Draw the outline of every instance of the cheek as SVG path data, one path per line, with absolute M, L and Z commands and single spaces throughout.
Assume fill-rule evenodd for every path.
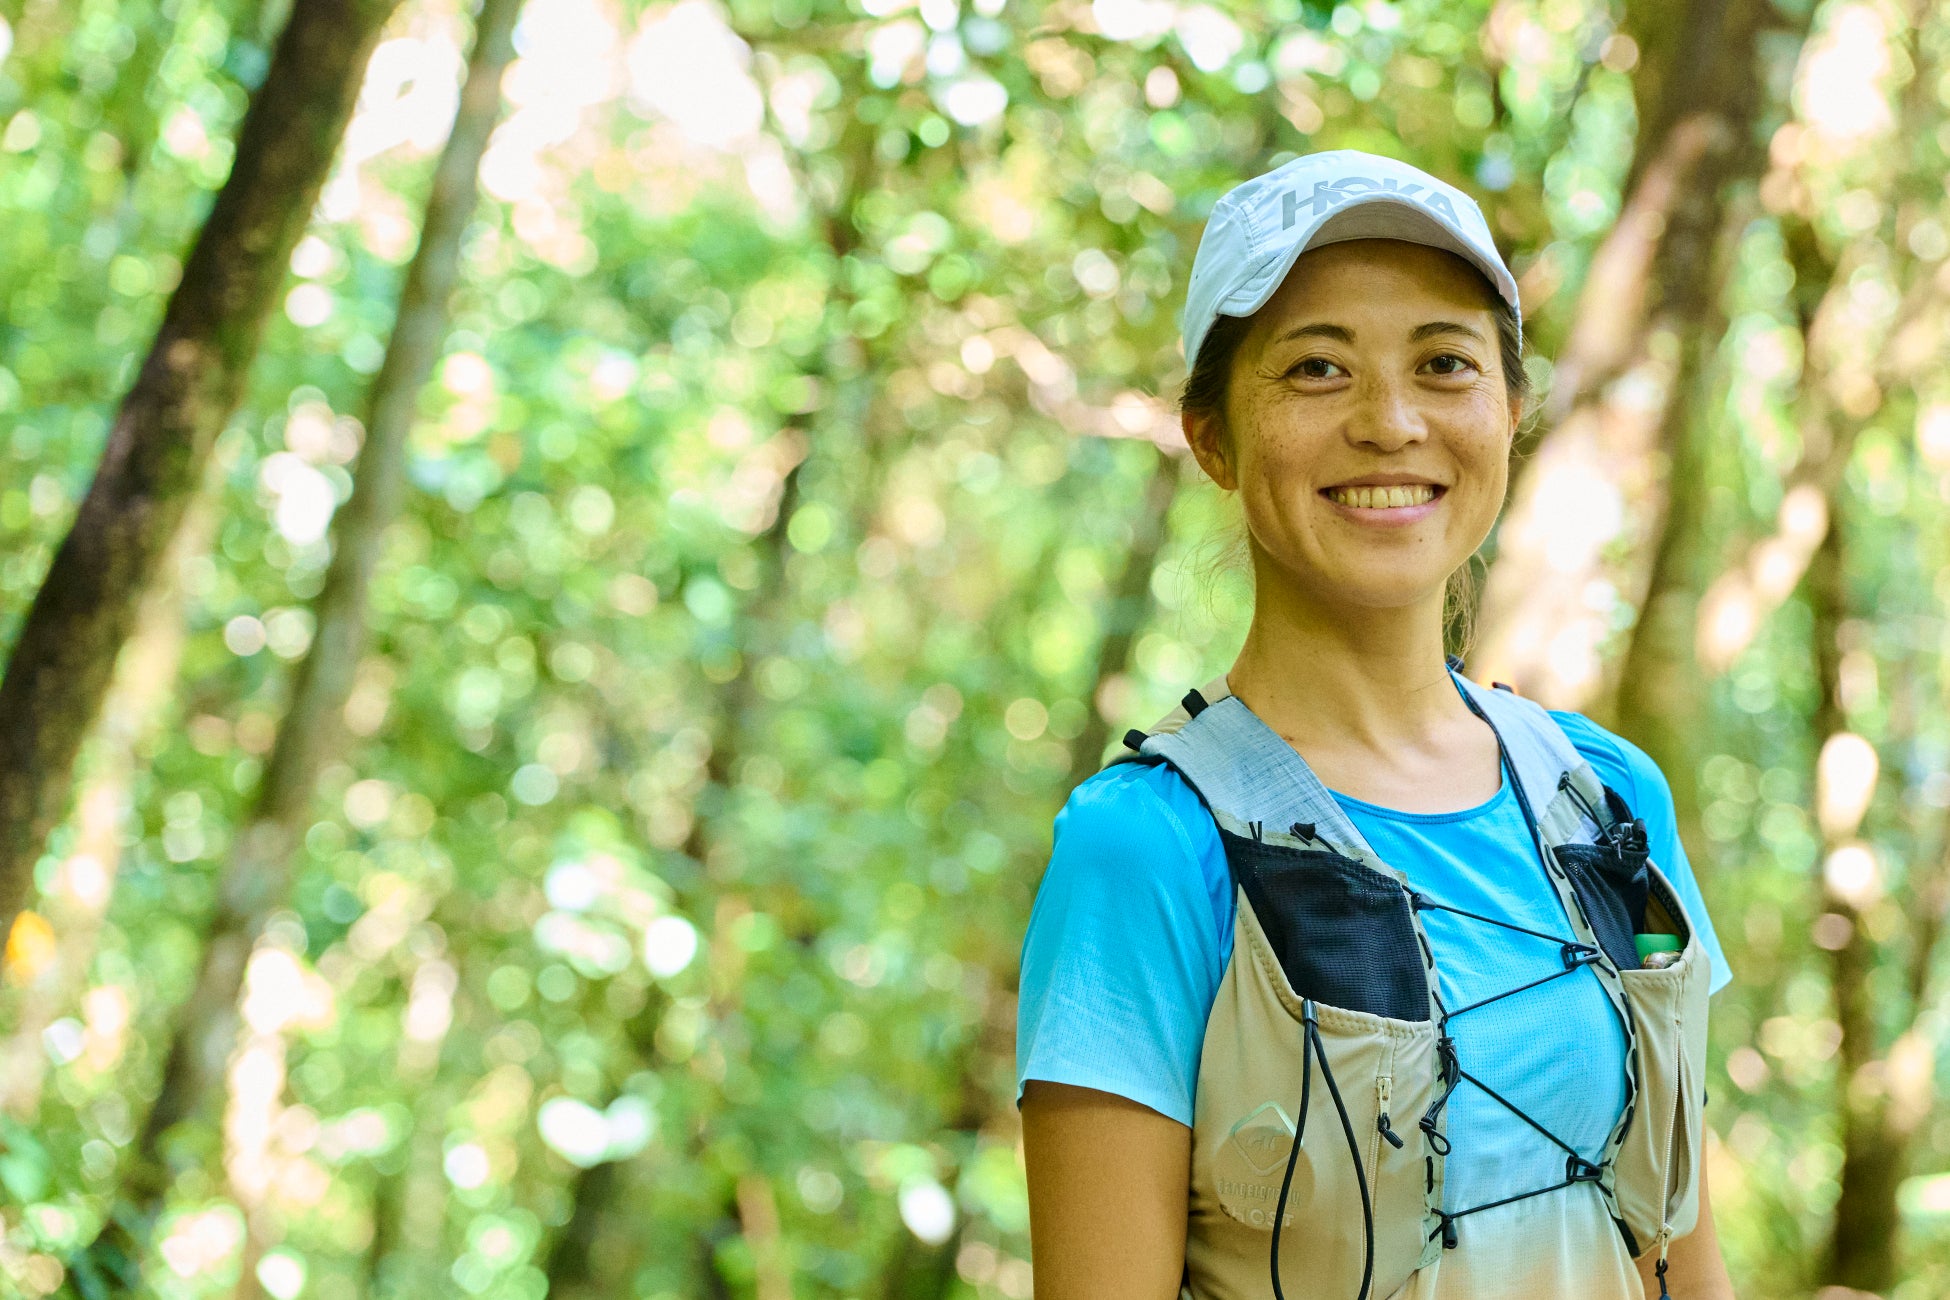
M 1498 385 L 1494 393 L 1487 387 L 1474 393 L 1467 405 L 1455 411 L 1453 420 L 1448 422 L 1449 444 L 1453 456 L 1473 473 L 1494 472 L 1500 476 L 1507 466 L 1514 434 L 1510 421 L 1508 406 Z
M 1258 482 L 1264 496 L 1277 497 L 1312 490 L 1313 471 L 1321 462 L 1325 434 L 1309 426 L 1309 422 L 1284 415 L 1276 405 L 1257 412 L 1237 444 L 1240 455 L 1238 463 L 1243 481 Z
M 1507 485 L 1509 473 L 1510 445 L 1508 440 L 1499 437 L 1484 440 L 1471 449 L 1471 472 L 1486 488 L 1492 490 L 1500 500 Z
M 1499 425 L 1494 427 L 1477 426 L 1477 431 L 1459 438 L 1452 444 L 1461 482 L 1467 483 L 1474 513 L 1483 513 L 1491 523 L 1502 508 L 1509 481 L 1512 436 Z

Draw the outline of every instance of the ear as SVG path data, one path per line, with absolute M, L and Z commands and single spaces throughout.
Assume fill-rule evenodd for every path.
M 1222 489 L 1229 491 L 1237 489 L 1237 481 L 1223 448 L 1223 424 L 1219 417 L 1206 413 L 1187 411 L 1181 413 L 1181 425 L 1188 444 L 1201 469 Z

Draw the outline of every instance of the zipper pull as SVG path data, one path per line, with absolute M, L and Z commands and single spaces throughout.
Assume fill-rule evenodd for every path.
M 1667 1287 L 1666 1276 L 1668 1268 L 1668 1261 L 1662 1257 L 1658 1262 L 1655 1268 L 1655 1275 L 1659 1283 L 1659 1300 L 1671 1300 L 1670 1294 Z
M 1377 1126 L 1379 1134 L 1398 1151 L 1406 1145 L 1404 1139 L 1392 1129 L 1389 1112 L 1392 1088 L 1392 1078 L 1388 1075 L 1378 1075 L 1376 1082 L 1378 1105 L 1378 1119 Z

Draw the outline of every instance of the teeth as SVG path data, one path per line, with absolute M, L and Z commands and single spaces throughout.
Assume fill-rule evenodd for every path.
M 1421 484 L 1381 487 L 1350 487 L 1332 488 L 1328 490 L 1329 497 L 1337 503 L 1357 508 L 1401 508 L 1425 504 L 1434 499 L 1435 491 L 1432 485 Z

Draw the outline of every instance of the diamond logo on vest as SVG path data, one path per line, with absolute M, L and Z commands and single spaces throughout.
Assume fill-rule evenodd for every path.
M 1215 1154 L 1213 1187 L 1223 1212 L 1235 1221 L 1262 1231 L 1274 1227 L 1281 1177 L 1290 1154 L 1295 1123 L 1278 1104 L 1268 1100 L 1233 1126 Z M 1304 1187 L 1312 1185 L 1311 1170 L 1303 1165 L 1295 1181 Z M 1294 1212 L 1289 1208 L 1285 1219 L 1290 1226 Z
M 1229 1138 L 1249 1167 L 1257 1174 L 1264 1176 L 1281 1170 L 1286 1162 L 1295 1128 L 1294 1123 L 1276 1103 L 1267 1101 L 1231 1128 Z

